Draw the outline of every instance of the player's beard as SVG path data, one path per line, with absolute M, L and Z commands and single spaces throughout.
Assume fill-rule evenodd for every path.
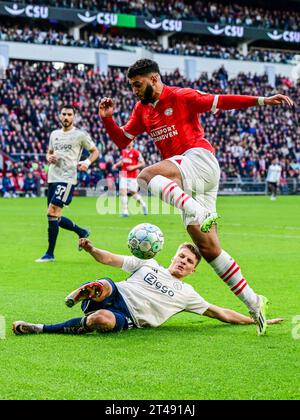
M 144 104 L 150 104 L 148 103 L 152 102 L 154 89 L 153 88 L 151 84 L 149 82 L 146 87 L 144 92 L 143 99 L 141 99 L 141 103 Z
M 65 128 L 69 128 L 72 124 L 74 122 L 70 121 L 63 121 L 61 122 L 63 127 Z

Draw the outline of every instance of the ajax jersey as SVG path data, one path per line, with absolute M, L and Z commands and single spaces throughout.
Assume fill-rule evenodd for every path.
M 49 183 L 63 182 L 75 185 L 77 184 L 77 167 L 80 160 L 83 149 L 90 150 L 96 147 L 96 146 L 87 132 L 74 127 L 72 130 L 65 132 L 61 129 L 55 130 L 50 134 L 49 150 L 52 150 L 58 158 L 58 163 L 49 165 L 48 182 Z
M 169 270 L 159 265 L 154 259 L 146 260 L 141 260 L 133 256 L 125 256 L 122 270 L 133 274 L 125 281 L 115 283 L 118 289 L 125 301 L 135 323 L 139 327 L 156 327 L 162 324 L 169 318 L 177 313 L 184 311 L 193 312 L 202 315 L 208 308 L 211 305 L 203 299 L 194 289 L 191 285 L 185 283 L 170 274 Z

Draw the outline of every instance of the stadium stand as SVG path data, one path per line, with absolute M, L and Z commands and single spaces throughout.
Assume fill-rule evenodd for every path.
M 32 27 L 26 26 L 22 27 L 0 26 L 0 41 L 23 42 L 36 44 L 91 48 L 97 48 L 115 50 L 122 50 L 129 46 L 132 47 L 143 47 L 153 52 L 166 54 L 192 56 L 223 59 L 248 60 L 259 62 L 282 63 L 288 64 L 294 62 L 296 52 L 251 48 L 246 55 L 243 55 L 237 47 L 214 44 L 208 45 L 203 44 L 201 45 L 196 37 L 190 37 L 186 40 L 172 39 L 168 48 L 164 48 L 158 40 L 148 39 L 136 36 L 113 35 L 109 33 L 104 34 L 98 33 L 85 33 L 81 39 L 76 39 L 66 31 L 56 31 L 55 29 L 43 30 L 37 27 Z
M 127 120 L 136 100 L 125 79 L 125 70 L 121 68 L 110 68 L 108 76 L 95 72 L 92 67 L 80 68 L 76 65 L 66 64 L 63 68 L 55 69 L 52 63 L 42 62 L 37 63 L 16 61 L 10 61 L 7 79 L 0 81 L 1 94 L 0 105 L 0 150 L 13 159 L 8 164 L 6 177 L 12 180 L 10 187 L 7 181 L 1 183 L 11 190 L 3 191 L 14 195 L 17 190 L 26 192 L 19 182 L 29 172 L 33 172 L 41 185 L 45 184 L 47 167 L 45 163 L 44 155 L 47 149 L 49 133 L 58 126 L 57 111 L 62 102 L 73 103 L 79 111 L 77 125 L 84 128 L 90 133 L 103 153 L 101 158 L 90 170 L 88 174 L 81 174 L 79 178 L 79 186 L 95 187 L 98 181 L 105 178 L 112 179 L 117 178 L 117 173 L 112 171 L 112 163 L 119 158 L 119 150 L 108 138 L 97 115 L 97 99 L 104 96 L 113 96 L 116 100 L 116 120 L 121 125 Z M 300 139 L 294 124 L 294 115 L 292 111 L 284 108 L 266 108 L 262 107 L 245 111 L 224 112 L 216 117 L 210 114 L 202 115 L 202 121 L 206 132 L 206 136 L 213 144 L 222 169 L 222 181 L 232 178 L 241 180 L 250 178 L 259 181 L 265 178 L 268 166 L 273 157 L 278 157 L 283 168 L 283 177 L 297 179 L 300 174 Z M 296 102 L 300 103 L 300 90 L 285 78 L 277 77 L 275 89 L 267 84 L 267 76 L 261 76 L 241 74 L 235 79 L 229 80 L 228 75 L 224 68 L 220 68 L 210 79 L 204 72 L 196 81 L 188 81 L 178 72 L 165 75 L 163 81 L 169 85 L 188 86 L 205 91 L 221 93 L 246 94 L 268 96 L 276 91 L 289 94 Z M 148 164 L 158 161 L 159 157 L 151 140 L 146 135 L 137 139 L 136 144 Z
M 287 11 L 286 4 L 275 3 L 258 1 L 253 1 L 251 6 L 243 4 L 243 1 L 237 1 L 233 3 L 224 1 L 216 1 L 210 2 L 187 0 L 165 0 L 161 1 L 157 0 L 131 0 L 133 1 L 119 0 L 116 1 L 106 0 L 99 1 L 95 0 L 40 0 L 33 3 L 38 4 L 59 7 L 86 9 L 93 11 L 100 10 L 109 12 L 142 15 L 146 17 L 165 17 L 176 19 L 196 20 L 213 23 L 250 26 L 257 27 L 276 28 L 286 30 L 298 30 L 300 22 L 299 5 L 295 4 L 292 10 Z M 32 0 L 26 0 L 21 3 L 33 4 Z
M 118 174 L 112 170 L 112 165 L 119 157 L 119 151 L 107 136 L 97 115 L 97 100 L 104 95 L 116 98 L 116 120 L 121 125 L 127 120 L 136 100 L 126 81 L 126 72 L 124 68 L 110 67 L 107 75 L 98 73 L 96 65 L 23 61 L 27 54 L 11 56 L 6 79 L 0 80 L 0 194 L 7 197 L 20 195 L 29 196 L 37 195 L 46 183 L 48 167 L 44 161 L 50 132 L 58 126 L 57 110 L 63 102 L 71 103 L 79 110 L 77 125 L 89 131 L 102 152 L 101 158 L 85 173 L 79 174 L 79 186 L 86 188 L 95 188 L 99 180 L 118 181 Z M 185 57 L 172 57 L 178 67 L 178 61 L 191 57 L 213 59 L 215 72 L 196 74 L 197 80 L 183 77 L 182 69 L 164 75 L 163 80 L 170 85 L 188 86 L 210 92 L 267 96 L 277 92 L 288 94 L 299 105 L 300 100 L 299 84 L 288 76 L 276 75 L 273 68 L 273 82 L 271 62 L 274 68 L 291 68 L 299 62 L 299 51 L 297 38 L 291 38 L 293 42 L 275 42 L 261 38 L 253 39 L 217 36 L 182 32 L 166 33 L 144 29 L 116 27 L 97 23 L 87 25 L 50 19 L 32 19 L 24 16 L 0 16 L 0 43 L 13 42 L 19 49 L 19 43 L 33 45 L 41 45 L 45 53 L 47 46 L 78 47 L 85 49 L 106 50 L 107 54 L 114 50 L 126 53 L 143 49 L 143 54 L 166 54 Z M 282 192 L 288 192 L 288 180 L 293 180 L 297 190 L 300 177 L 300 131 L 295 123 L 296 113 L 284 108 L 258 108 L 250 110 L 226 112 L 216 116 L 206 114 L 201 117 L 207 137 L 213 144 L 222 169 L 222 183 L 230 180 L 258 182 L 265 180 L 268 167 L 273 157 L 278 157 L 282 166 Z M 37 1 L 25 0 L 18 3 L 67 8 L 114 13 L 123 13 L 157 19 L 170 18 L 220 25 L 240 25 L 251 28 L 270 28 L 278 30 L 298 31 L 300 20 L 300 2 L 288 8 L 277 0 L 269 1 L 254 0 L 249 7 L 244 0 L 238 0 L 233 3 L 224 0 L 207 2 L 186 0 L 122 0 L 118 1 L 102 0 L 43 0 Z M 147 164 L 156 163 L 160 158 L 151 139 L 145 135 L 136 139 L 136 145 L 143 154 Z M 247 60 L 258 63 L 249 65 L 263 68 L 269 74 L 256 74 L 252 67 L 252 73 L 229 74 L 225 64 L 227 60 L 236 60 L 236 68 L 244 67 L 248 72 L 248 63 L 239 63 Z M 45 54 L 38 56 L 38 60 L 49 59 Z M 113 66 L 125 65 L 122 61 Z M 65 52 L 72 48 L 58 49 Z M 10 43 L 10 55 L 13 49 Z

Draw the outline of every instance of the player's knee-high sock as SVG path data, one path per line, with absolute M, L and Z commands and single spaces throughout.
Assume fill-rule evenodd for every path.
M 86 233 L 86 230 L 81 228 L 68 218 L 62 216 L 59 220 L 59 227 L 60 227 L 67 230 L 75 232 L 79 237 L 84 237 Z
M 127 213 L 128 213 L 128 199 L 127 195 L 121 195 L 122 211 L 124 214 Z
M 87 316 L 84 317 L 76 318 L 71 319 L 62 323 L 46 325 L 43 326 L 43 333 L 58 334 L 82 334 L 87 333 L 93 331 L 87 327 L 86 322 Z
M 238 298 L 244 302 L 249 309 L 251 309 L 257 305 L 258 297 L 250 287 L 244 277 L 239 266 L 233 258 L 226 252 L 223 249 L 219 256 L 209 263 L 221 279 L 229 286 L 231 290 Z
M 59 232 L 59 226 L 58 217 L 56 217 L 48 216 L 48 249 L 46 253 L 50 256 L 54 256 L 54 251 L 58 234 Z
M 133 198 L 143 206 L 141 207 L 147 207 L 145 202 L 140 194 L 136 193 L 137 194 L 133 195 Z
M 191 216 L 199 216 L 204 219 L 207 215 L 208 211 L 189 195 L 184 192 L 178 185 L 178 184 L 170 179 L 160 175 L 156 175 L 158 176 L 153 177 L 148 185 L 151 192 L 156 196 L 160 196 L 163 201 L 183 211 L 187 214 Z

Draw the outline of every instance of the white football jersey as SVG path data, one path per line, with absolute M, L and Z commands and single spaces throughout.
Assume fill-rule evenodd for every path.
M 126 303 L 128 308 L 137 327 L 156 327 L 162 324 L 172 316 L 182 311 L 194 312 L 201 315 L 209 308 L 210 304 L 203 299 L 194 289 L 191 285 L 185 283 L 170 274 L 169 270 L 159 265 L 154 259 L 146 260 L 141 260 L 132 256 L 124 256 L 123 270 L 133 274 L 125 281 L 115 283 L 118 289 Z
M 271 164 L 269 167 L 267 177 L 267 182 L 278 183 L 280 179 L 282 169 L 280 165 L 278 164 Z
M 55 154 L 58 158 L 58 163 L 49 165 L 48 180 L 49 183 L 62 182 L 70 183 L 76 186 L 77 182 L 77 167 L 80 160 L 83 148 L 89 151 L 96 146 L 88 133 L 75 127 L 72 130 L 65 132 L 61 129 L 55 130 L 50 135 L 49 149 L 54 151 Z

